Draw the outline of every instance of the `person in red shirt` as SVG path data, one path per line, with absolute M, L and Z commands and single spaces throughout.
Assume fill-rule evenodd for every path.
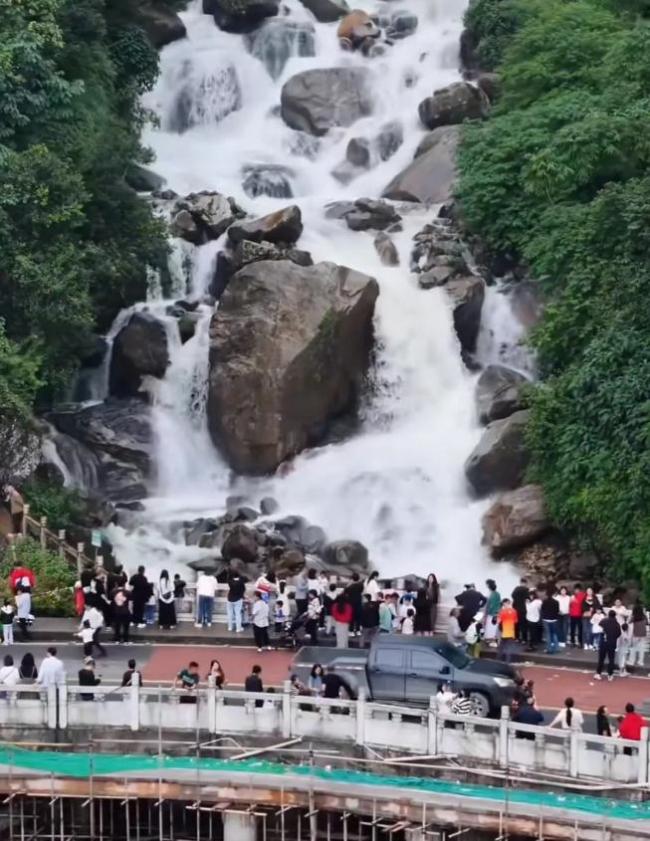
M 23 588 L 28 587 L 33 591 L 36 581 L 35 576 L 32 570 L 23 566 L 17 565 L 12 570 L 9 578 L 10 586 L 13 593 L 17 592 L 19 584 Z
M 582 648 L 583 644 L 582 627 L 582 609 L 585 593 L 579 584 L 576 584 L 572 595 L 569 604 L 570 642 L 571 646 Z
M 334 622 L 337 648 L 348 648 L 349 628 L 353 618 L 353 607 L 342 592 L 334 601 L 331 610 L 331 615 Z
M 627 703 L 625 709 L 626 714 L 620 724 L 619 731 L 620 738 L 637 741 L 641 741 L 641 730 L 649 725 L 640 714 L 635 711 L 635 706 L 631 703 Z

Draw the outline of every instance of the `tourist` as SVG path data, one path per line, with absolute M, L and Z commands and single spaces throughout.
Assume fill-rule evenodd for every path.
M 415 611 L 414 626 L 414 630 L 417 635 L 422 636 L 430 635 L 432 630 L 431 625 L 431 608 L 426 588 L 420 588 L 413 603 L 413 608 Z
M 239 633 L 243 632 L 243 608 L 245 592 L 246 579 L 235 570 L 231 570 L 227 580 L 228 586 L 228 592 L 226 601 L 227 613 L 227 629 L 232 632 Z
M 402 619 L 406 617 L 408 609 L 412 607 L 415 599 L 414 584 L 408 580 L 404 582 L 405 590 L 399 599 L 399 604 L 398 617 L 400 624 Z
M 621 626 L 621 635 L 618 640 L 616 652 L 616 663 L 621 677 L 627 677 L 629 674 L 626 667 L 630 654 L 632 642 L 632 627 L 625 621 Z
M 414 635 L 415 625 L 415 611 L 413 607 L 409 607 L 406 612 L 406 616 L 402 618 L 401 623 L 401 633 L 405 635 Z
M 427 577 L 426 582 L 426 592 L 429 603 L 430 617 L 430 628 L 432 633 L 436 632 L 438 608 L 440 597 L 440 588 L 438 580 L 434 573 L 430 573 Z
M 575 708 L 574 699 L 570 697 L 565 699 L 563 708 L 557 714 L 553 720 L 549 725 L 549 727 L 559 726 L 561 729 L 581 732 L 584 724 L 584 718 L 582 713 L 579 709 Z
M 473 712 L 472 702 L 470 698 L 469 691 L 465 689 L 461 689 L 456 695 L 451 704 L 451 714 L 459 716 L 471 716 Z
M 640 714 L 636 712 L 635 707 L 632 703 L 627 703 L 625 707 L 625 715 L 620 723 L 619 730 L 619 737 L 626 740 L 641 741 L 642 729 L 648 726 L 646 721 Z
M 306 612 L 308 600 L 308 594 L 310 587 L 307 575 L 307 571 L 305 568 L 294 578 L 295 598 L 298 616 Z
M 22 641 L 27 641 L 30 637 L 28 627 L 33 618 L 32 613 L 32 603 L 31 592 L 23 586 L 19 586 L 18 591 L 15 597 L 17 619 L 21 632 Z
M 481 644 L 483 633 L 483 618 L 480 613 L 465 631 L 465 641 L 467 645 L 469 655 L 474 658 L 479 658 L 481 651 Z
M 611 609 L 613 609 L 616 615 L 617 620 L 621 625 L 628 622 L 628 620 L 630 617 L 630 612 L 623 602 L 621 598 L 619 597 L 615 599 Z
M 569 612 L 570 644 L 573 646 L 582 648 L 583 644 L 582 613 L 582 606 L 585 594 L 580 585 L 576 583 L 569 602 Z
M 365 593 L 361 619 L 362 633 L 361 643 L 362 647 L 369 647 L 378 632 L 379 626 L 379 602 L 373 599 L 371 593 Z
M 128 595 L 124 587 L 120 587 L 113 592 L 112 601 L 112 622 L 114 634 L 114 642 L 118 644 L 129 644 L 129 628 L 131 620 L 131 616 L 129 608 L 129 600 Z
M 378 581 L 379 572 L 375 570 L 376 571 L 371 572 L 364 584 L 363 595 L 369 595 L 372 601 L 377 601 L 377 595 L 380 589 Z
M 138 685 L 142 685 L 142 677 L 141 672 L 137 670 L 135 659 L 129 659 L 127 665 L 127 669 L 123 674 L 121 684 L 122 687 L 129 687 L 133 685 L 134 678 L 137 674 Z
M 251 673 L 245 678 L 244 690 L 247 692 L 256 693 L 260 693 L 264 692 L 263 682 L 261 677 L 262 671 L 262 667 L 256 664 L 252 666 Z M 255 708 L 261 708 L 263 705 L 263 699 L 256 699 L 255 704 Z
M 527 629 L 526 608 L 530 592 L 526 578 L 521 578 L 520 583 L 513 589 L 511 605 L 517 613 L 516 638 L 520 643 L 525 643 L 527 639 Z
M 63 662 L 57 657 L 57 649 L 54 647 L 48 647 L 46 656 L 42 662 L 37 677 L 37 682 L 45 688 L 52 686 L 58 686 L 64 684 L 66 676 Z
M 85 610 L 85 596 L 81 581 L 76 581 L 73 588 L 74 613 L 80 620 Z
M 460 609 L 458 619 L 461 630 L 465 632 L 474 619 L 477 613 L 485 606 L 487 599 L 483 594 L 476 590 L 474 583 L 465 584 L 464 591 L 455 597 L 456 602 Z
M 321 580 L 319 574 L 315 568 L 310 568 L 307 573 L 308 587 L 308 599 L 309 597 L 309 591 L 314 590 L 320 597 L 321 591 Z
M 266 573 L 262 572 L 255 583 L 255 590 L 263 595 L 264 599 L 268 602 L 271 595 L 277 593 L 277 586 L 274 574 L 272 573 Z
M 106 656 L 107 652 L 101 643 L 100 635 L 104 624 L 104 617 L 101 611 L 93 606 L 88 606 L 85 611 L 80 624 L 78 636 L 81 636 L 84 643 L 84 650 L 85 656 L 91 656 L 93 645 L 97 647 L 101 656 Z M 88 637 L 86 623 L 92 631 L 92 636 L 87 647 L 87 639 Z M 87 632 L 82 636 L 83 631 Z
M 593 588 L 588 587 L 585 592 L 581 605 L 582 623 L 583 649 L 588 650 L 594 650 L 595 646 L 593 642 L 591 619 L 595 610 L 601 606 L 594 594 Z
M 319 695 L 323 692 L 323 685 L 324 669 L 320 663 L 315 663 L 311 670 L 308 683 L 310 691 L 314 694 Z
M 36 580 L 34 572 L 28 567 L 22 565 L 19 561 L 15 561 L 9 577 L 9 583 L 12 593 L 16 594 L 21 587 L 28 592 L 34 591 L 36 584 Z
M 598 707 L 596 715 L 596 724 L 597 734 L 600 736 L 612 737 L 612 733 L 607 706 L 603 705 Z
M 446 682 L 438 684 L 438 690 L 435 697 L 436 710 L 439 715 L 447 715 L 451 713 L 451 706 L 455 698 L 455 694 L 452 690 L 450 682 Z
M 540 726 L 544 723 L 544 714 L 537 708 L 534 696 L 531 695 L 525 698 L 519 705 L 511 720 L 521 725 Z M 534 741 L 536 733 L 527 731 L 515 731 L 516 738 L 524 739 Z
M 197 704 L 196 691 L 200 681 L 199 670 L 199 664 L 195 661 L 190 661 L 187 667 L 183 669 L 177 674 L 173 688 L 179 690 L 183 693 L 180 698 L 180 703 L 185 704 Z
M 256 590 L 252 611 L 252 619 L 254 638 L 258 652 L 262 652 L 264 648 L 271 651 L 268 628 L 269 628 L 269 608 L 268 604 L 264 599 L 264 595 L 260 592 Z
M 602 608 L 599 604 L 592 612 L 590 624 L 591 626 L 591 644 L 595 650 L 599 650 L 603 632 L 602 623 L 606 617 Z
M 273 618 L 275 633 L 281 634 L 288 620 L 288 616 L 285 611 L 284 602 L 282 599 L 278 599 L 275 603 L 274 608 Z
M 320 596 L 322 597 L 329 589 L 331 585 L 330 577 L 325 570 L 321 570 L 318 575 L 317 580 L 318 586 L 317 588 Z
M 647 617 L 641 602 L 637 600 L 633 607 L 631 617 L 632 635 L 628 663 L 629 666 L 635 666 L 644 667 L 645 653 L 647 645 Z
M 117 564 L 112 571 L 107 572 L 106 586 L 108 597 L 112 599 L 113 594 L 117 589 L 126 587 L 128 583 L 128 577 L 121 564 Z
M 153 582 L 149 582 L 149 594 L 144 609 L 144 618 L 145 626 L 154 625 L 156 621 L 156 617 L 157 599 L 155 587 Z
M 225 673 L 219 661 L 214 658 L 210 663 L 209 670 L 206 679 L 209 683 L 212 679 L 214 682 L 214 686 L 218 689 L 223 689 L 226 682 Z
M 2 628 L 3 641 L 4 645 L 13 645 L 14 641 L 14 619 L 16 615 L 16 611 L 14 606 L 9 600 L 3 600 L 0 610 L 0 621 Z
M 393 625 L 394 615 L 391 609 L 391 602 L 380 593 L 378 615 L 379 621 L 379 633 L 392 633 L 393 629 Z
M 557 629 L 558 639 L 558 648 L 565 648 L 568 640 L 569 626 L 569 614 L 571 597 L 566 586 L 562 586 L 557 594 L 554 596 L 558 603 L 559 608 Z
M 218 584 L 216 577 L 210 572 L 202 572 L 198 575 L 196 587 L 197 603 L 197 616 L 195 627 L 199 628 L 204 627 L 210 628 L 212 625 L 212 621 L 214 609 L 214 601 L 217 590 Z
M 324 621 L 324 630 L 326 635 L 332 635 L 335 630 L 335 623 L 332 614 L 332 609 L 337 595 L 338 589 L 336 583 L 329 583 L 327 587 L 323 592 L 322 597 Z
M 16 535 L 22 534 L 23 527 L 24 507 L 24 499 L 18 490 L 13 485 L 7 485 L 5 489 L 5 497 L 9 507 L 12 523 L 13 534 Z
M 21 681 L 27 683 L 33 683 L 38 677 L 38 672 L 33 655 L 28 651 L 22 658 L 19 670 Z
M 355 572 L 351 577 L 351 581 L 347 586 L 344 591 L 349 602 L 352 608 L 352 620 L 350 626 L 350 632 L 352 636 L 359 636 L 361 632 L 361 626 L 362 600 L 364 585 L 360 578 L 359 574 Z
M 536 590 L 531 590 L 526 605 L 526 612 L 528 651 L 535 651 L 541 641 L 542 635 L 541 613 L 542 601 Z
M 0 686 L 14 686 L 18 684 L 20 679 L 19 669 L 15 666 L 13 657 L 10 655 L 5 655 L 3 665 L 0 669 Z M 15 699 L 16 696 L 12 694 L 2 693 L 0 697 L 9 699 L 10 700 Z
M 182 579 L 179 573 L 175 573 L 173 580 L 174 595 L 175 607 L 177 616 L 183 612 L 186 593 L 186 581 Z
M 502 600 L 497 588 L 496 582 L 492 579 L 487 579 L 486 584 L 488 594 L 485 611 L 484 628 L 484 638 L 490 647 L 496 647 L 498 634 L 498 616 L 501 609 Z
M 334 666 L 329 666 L 322 677 L 323 691 L 323 697 L 330 699 L 340 698 L 341 690 L 345 691 L 349 699 L 354 700 L 354 693 L 348 682 L 337 673 Z
M 83 653 L 84 657 L 88 656 L 92 656 L 93 650 L 93 643 L 95 631 L 91 626 L 89 620 L 82 620 L 80 628 L 75 634 L 75 636 L 79 637 L 83 645 Z
M 559 609 L 559 603 L 554 596 L 555 590 L 554 586 L 549 586 L 547 590 L 546 595 L 541 604 L 540 612 L 546 643 L 546 654 L 555 654 L 558 650 L 559 646 L 558 631 Z
M 177 622 L 174 595 L 174 588 L 167 570 L 162 570 L 160 574 L 157 591 L 158 605 L 158 622 L 159 628 L 168 630 L 175 628 Z
M 460 611 L 459 607 L 455 607 L 450 611 L 447 629 L 447 641 L 454 646 L 462 650 L 466 649 L 466 642 L 465 633 L 461 628 L 459 621 Z
M 95 674 L 95 662 L 91 656 L 85 657 L 83 666 L 78 673 L 78 682 L 79 686 L 93 687 L 98 686 L 101 682 L 101 678 Z M 96 697 L 94 693 L 81 693 L 80 698 L 84 701 L 93 701 Z
M 603 633 L 600 642 L 597 668 L 594 678 L 601 681 L 605 658 L 608 662 L 608 680 L 612 682 L 614 668 L 616 651 L 619 638 L 622 632 L 614 611 L 610 610 L 607 617 L 600 623 Z
M 307 619 L 305 627 L 307 633 L 310 637 L 312 646 L 318 645 L 318 628 L 322 611 L 322 604 L 317 590 L 311 589 L 308 594 Z
M 501 604 L 501 608 L 497 617 L 501 640 L 500 645 L 499 657 L 509 664 L 512 658 L 517 629 L 521 622 L 521 615 L 513 606 L 509 599 L 504 599 Z
M 145 573 L 145 566 L 139 566 L 136 574 L 132 576 L 129 582 L 132 605 L 133 621 L 138 628 L 145 628 L 145 623 L 144 613 L 146 604 L 150 596 L 150 585 Z
M 353 610 L 344 592 L 337 596 L 332 607 L 332 618 L 334 622 L 334 626 L 336 638 L 336 648 L 347 648 L 349 643 L 349 631 L 353 616 Z

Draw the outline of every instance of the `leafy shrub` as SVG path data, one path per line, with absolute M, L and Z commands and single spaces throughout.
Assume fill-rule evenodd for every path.
M 52 530 L 67 529 L 73 524 L 78 522 L 83 510 L 83 503 L 78 493 L 44 481 L 32 480 L 23 487 L 25 499 L 29 503 L 31 515 L 38 519 L 43 516 L 47 518 L 48 528 Z

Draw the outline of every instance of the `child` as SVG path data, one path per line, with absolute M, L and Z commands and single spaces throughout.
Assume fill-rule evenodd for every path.
M 626 621 L 621 626 L 621 635 L 618 640 L 616 656 L 620 676 L 624 677 L 629 675 L 626 666 L 629 656 L 632 643 L 632 637 L 631 628 Z
M 467 629 L 465 635 L 469 650 L 469 656 L 476 658 L 480 657 L 481 645 L 481 641 L 483 630 L 482 619 L 472 622 Z
M 90 621 L 86 619 L 82 623 L 82 628 L 74 635 L 79 636 L 83 644 L 83 649 L 84 657 L 88 657 L 92 656 L 94 644 L 95 630 L 91 626 Z
M 591 631 L 592 645 L 595 650 L 599 650 L 603 632 L 602 628 L 600 623 L 606 618 L 602 608 L 598 607 L 594 611 L 590 621 L 591 623 Z
M 13 625 L 15 614 L 15 608 L 9 601 L 5 602 L 0 610 L 0 621 L 2 625 L 3 641 L 5 645 L 12 645 L 14 642 Z
M 186 582 L 181 578 L 180 574 L 176 573 L 173 578 L 173 591 L 177 618 L 180 613 L 183 613 L 183 606 L 185 595 Z
M 401 623 L 401 630 L 402 634 L 409 635 L 414 635 L 414 622 L 415 610 L 412 608 L 408 608 L 406 612 L 406 616 L 402 618 Z
M 287 615 L 284 611 L 284 604 L 283 600 L 279 599 L 275 602 L 274 615 L 274 625 L 276 633 L 281 633 L 284 627 L 284 624 L 287 620 Z

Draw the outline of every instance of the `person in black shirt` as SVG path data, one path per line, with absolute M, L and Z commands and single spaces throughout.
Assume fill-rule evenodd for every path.
M 128 669 L 123 673 L 121 685 L 123 687 L 129 687 L 133 685 L 133 676 L 137 674 L 139 685 L 142 685 L 142 677 L 140 672 L 136 668 L 136 663 L 135 659 L 130 659 L 128 662 Z
M 335 670 L 335 666 L 330 666 L 322 677 L 323 693 L 323 697 L 333 699 L 339 698 L 341 689 L 345 691 L 349 699 L 354 700 L 354 693 L 351 687 Z
M 606 658 L 608 662 L 608 681 L 613 681 L 613 675 L 616 651 L 618 640 L 622 633 L 620 624 L 617 619 L 615 611 L 609 610 L 607 618 L 601 621 L 600 625 L 603 631 L 600 642 L 597 668 L 594 678 L 598 680 L 602 680 L 602 672 Z
M 516 630 L 516 639 L 524 644 L 527 640 L 527 630 L 526 607 L 530 592 L 526 579 L 522 578 L 519 585 L 515 587 L 512 593 L 512 604 L 518 616 L 518 620 Z
M 373 639 L 378 632 L 379 624 L 379 603 L 372 600 L 371 594 L 365 594 L 362 606 L 361 622 L 362 628 L 362 646 L 369 647 Z
M 475 589 L 475 585 L 472 583 L 465 585 L 465 590 L 454 598 L 461 610 L 458 620 L 460 628 L 463 632 L 467 630 L 471 624 L 479 610 L 486 604 L 487 600 L 485 596 Z
M 240 634 L 243 629 L 242 621 L 246 579 L 234 570 L 229 576 L 228 581 L 227 610 L 227 627 L 229 631 L 235 631 Z
M 101 678 L 95 674 L 95 662 L 92 657 L 86 657 L 84 660 L 84 666 L 78 673 L 78 682 L 80 686 L 98 686 L 101 682 Z M 84 693 L 80 695 L 81 700 L 86 701 L 93 701 L 95 696 L 92 694 Z
M 558 600 L 554 596 L 554 588 L 548 590 L 546 596 L 542 602 L 540 613 L 545 634 L 546 644 L 546 653 L 553 654 L 557 652 L 559 648 L 558 626 L 559 614 L 560 609 Z
M 612 734 L 608 711 L 606 706 L 602 705 L 597 709 L 596 720 L 597 734 L 600 736 L 612 737 Z
M 519 707 L 517 711 L 513 716 L 512 720 L 517 723 L 528 725 L 541 725 L 544 721 L 544 717 L 542 713 L 535 705 L 535 701 L 533 697 L 528 697 Z M 535 733 L 524 731 L 516 731 L 516 738 L 526 739 L 533 741 L 535 737 Z
M 352 606 L 353 617 L 350 626 L 350 631 L 351 635 L 359 636 L 361 627 L 364 583 L 361 581 L 358 573 L 353 573 L 350 582 L 345 589 L 344 592 L 348 602 Z
M 175 682 L 174 687 L 181 690 L 185 693 L 180 699 L 180 703 L 189 704 L 197 704 L 197 698 L 195 692 L 200 680 L 199 673 L 199 664 L 195 661 L 191 661 L 186 668 L 180 671 L 177 676 Z
M 264 692 L 263 682 L 261 676 L 262 670 L 261 666 L 256 664 L 252 666 L 251 674 L 246 677 L 244 688 L 246 692 L 251 692 L 258 693 Z M 263 705 L 263 700 L 258 698 L 255 702 L 255 706 L 260 709 Z
M 145 573 L 145 567 L 140 565 L 136 574 L 132 576 L 129 583 L 131 588 L 131 598 L 133 606 L 133 622 L 139 627 L 145 627 L 144 618 L 144 608 L 151 594 L 151 587 Z

